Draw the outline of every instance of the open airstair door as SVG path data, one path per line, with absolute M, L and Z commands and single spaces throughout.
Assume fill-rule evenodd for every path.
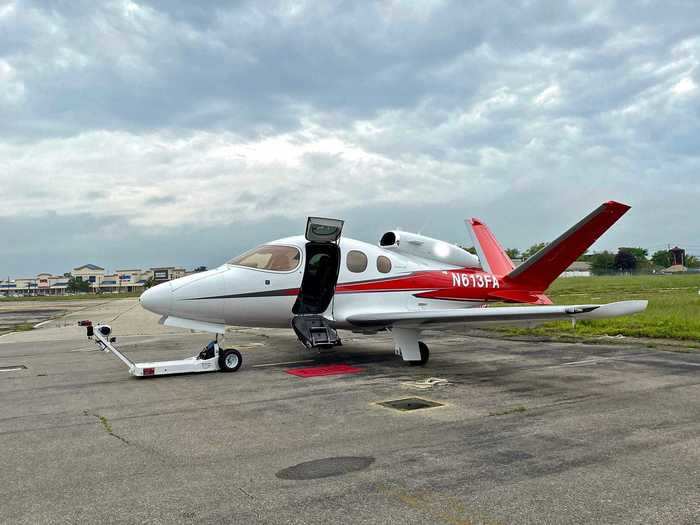
M 306 228 L 305 266 L 301 286 L 293 309 L 294 317 L 292 321 L 292 327 L 302 343 L 308 348 L 333 346 L 339 344 L 337 333 L 332 325 L 332 320 L 323 315 L 329 308 L 333 300 L 340 267 L 340 250 L 338 243 L 344 222 L 336 219 L 309 217 Z

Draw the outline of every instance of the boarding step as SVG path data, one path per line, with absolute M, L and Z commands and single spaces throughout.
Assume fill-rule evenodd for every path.
M 324 347 L 334 346 L 340 344 L 337 332 L 333 327 L 328 319 L 320 315 L 296 315 L 292 321 L 292 326 L 299 339 L 307 348 Z

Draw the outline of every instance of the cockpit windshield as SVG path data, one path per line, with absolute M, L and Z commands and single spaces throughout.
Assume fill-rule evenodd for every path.
M 299 249 L 291 246 L 269 245 L 263 245 L 247 252 L 230 260 L 227 264 L 252 268 L 274 271 L 291 271 L 297 268 L 299 264 L 301 255 Z

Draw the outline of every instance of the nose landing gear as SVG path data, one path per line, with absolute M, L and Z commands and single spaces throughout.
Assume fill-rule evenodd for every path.
M 243 360 L 242 354 L 235 348 L 223 349 L 219 343 L 219 335 L 217 334 L 216 339 L 208 344 L 206 348 L 212 347 L 215 350 L 211 357 L 215 357 L 217 360 L 219 370 L 223 372 L 235 372 L 242 366 Z

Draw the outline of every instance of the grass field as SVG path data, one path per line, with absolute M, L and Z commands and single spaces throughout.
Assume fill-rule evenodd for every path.
M 516 335 L 592 336 L 607 335 L 614 336 L 619 334 L 623 336 L 691 340 L 700 341 L 700 274 L 674 276 L 649 275 L 637 276 L 620 276 L 561 278 L 554 282 L 547 293 L 556 304 L 598 304 L 631 299 L 649 299 L 649 306 L 645 312 L 630 316 L 606 320 L 578 322 L 574 329 L 570 322 L 549 323 L 533 329 L 507 329 L 508 333 Z

